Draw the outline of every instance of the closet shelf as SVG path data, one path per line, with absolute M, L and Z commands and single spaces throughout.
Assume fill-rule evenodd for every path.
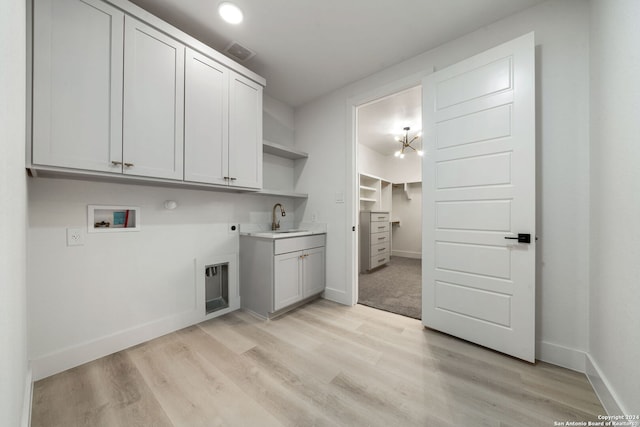
M 360 185 L 360 190 L 363 190 L 376 192 L 377 190 L 377 189 L 373 187 L 369 187 L 364 185 Z
M 308 153 L 280 144 L 265 140 L 263 140 L 263 152 L 266 153 L 285 158 L 294 160 L 299 159 L 303 159 L 308 158 Z
M 373 198 L 360 197 L 360 199 L 358 200 L 365 202 L 377 202 L 377 199 Z

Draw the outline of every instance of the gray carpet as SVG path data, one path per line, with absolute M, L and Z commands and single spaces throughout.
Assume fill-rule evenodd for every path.
M 414 318 L 421 319 L 421 260 L 395 256 L 390 258 L 390 263 L 372 272 L 359 275 L 359 288 L 358 303 L 391 312 Z

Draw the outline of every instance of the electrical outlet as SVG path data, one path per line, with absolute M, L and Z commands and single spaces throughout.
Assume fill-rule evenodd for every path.
M 79 246 L 84 245 L 84 235 L 81 228 L 67 228 L 67 246 Z

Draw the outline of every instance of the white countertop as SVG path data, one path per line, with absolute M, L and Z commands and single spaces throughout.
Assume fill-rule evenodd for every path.
M 293 229 L 293 230 L 262 231 L 242 232 L 241 230 L 240 235 L 256 237 L 274 239 L 278 239 L 296 237 L 310 235 L 323 234 L 327 233 L 325 231 Z

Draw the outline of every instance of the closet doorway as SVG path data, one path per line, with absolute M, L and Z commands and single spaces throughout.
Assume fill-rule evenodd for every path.
M 422 277 L 421 272 L 422 250 L 422 93 L 420 85 L 359 106 L 356 113 L 357 133 L 357 171 L 359 212 L 358 249 L 358 303 L 410 317 L 421 319 L 422 299 Z

